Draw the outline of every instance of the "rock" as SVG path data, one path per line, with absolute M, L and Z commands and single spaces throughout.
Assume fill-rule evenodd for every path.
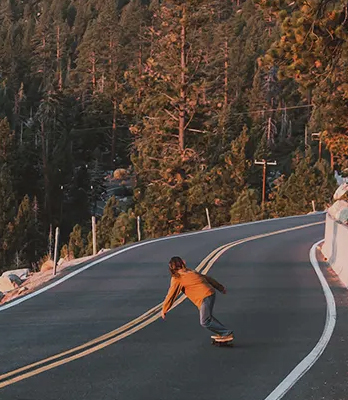
M 6 293 L 7 292 L 11 291 L 16 288 L 17 288 L 22 284 L 22 280 L 17 276 L 13 274 L 8 275 L 10 276 L 4 276 L 0 277 L 0 292 Z
M 125 179 L 126 179 L 127 175 L 127 170 L 125 169 L 119 168 L 121 169 L 116 169 L 113 174 L 114 179 L 118 180 Z
M 18 276 L 14 274 L 10 274 L 9 276 L 8 274 L 8 277 L 11 281 L 14 288 L 18 288 L 23 282 Z
M 11 280 L 7 277 L 0 277 L 0 291 L 4 293 L 8 292 L 9 291 L 13 290 L 13 286 Z
M 28 290 L 28 288 L 24 286 L 20 288 L 18 292 L 19 295 Z
M 98 255 L 110 250 L 110 248 L 105 248 L 107 249 L 103 248 L 102 249 L 98 251 L 97 255 Z
M 6 271 L 1 275 L 4 276 L 8 276 L 13 274 L 20 278 L 22 280 L 27 279 L 29 275 L 30 272 L 28 268 L 22 268 L 24 269 L 19 269 Z
M 63 257 L 65 258 L 60 258 L 57 264 L 59 266 L 60 266 L 65 262 L 67 257 Z

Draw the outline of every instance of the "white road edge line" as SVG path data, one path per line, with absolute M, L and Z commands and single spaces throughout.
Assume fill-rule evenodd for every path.
M 225 226 L 209 230 L 205 230 L 201 231 L 182 234 L 155 239 L 138 243 L 125 248 L 120 250 L 94 261 L 54 282 L 38 290 L 2 306 L 0 306 L 0 312 L 6 310 L 32 298 L 59 285 L 60 284 L 73 277 L 92 267 L 97 264 L 123 253 L 133 249 L 157 242 L 185 237 L 199 234 L 210 233 L 221 230 L 227 229 L 231 229 L 246 225 L 257 224 L 270 221 L 276 221 L 285 219 L 306 217 L 311 216 L 307 214 L 305 215 L 295 216 L 263 220 L 240 224 L 229 226 Z M 317 215 L 320 213 L 312 214 L 313 215 Z
M 277 400 L 282 398 L 301 378 L 314 364 L 319 358 L 328 344 L 334 330 L 336 322 L 336 307 L 334 297 L 330 288 L 320 268 L 316 255 L 317 246 L 324 240 L 320 240 L 311 247 L 310 254 L 310 260 L 322 286 L 323 291 L 327 302 L 326 323 L 321 337 L 317 344 L 313 349 L 290 373 L 273 391 L 265 400 Z

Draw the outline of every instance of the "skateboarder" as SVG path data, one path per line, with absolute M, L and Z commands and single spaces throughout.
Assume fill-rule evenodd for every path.
M 227 328 L 212 315 L 216 295 L 215 288 L 225 295 L 226 291 L 225 287 L 212 278 L 193 270 L 188 269 L 185 263 L 181 258 L 176 256 L 171 258 L 169 265 L 169 270 L 171 274 L 171 283 L 166 297 L 163 303 L 162 314 L 163 319 L 173 304 L 181 291 L 198 307 L 200 314 L 200 323 L 202 327 L 206 328 L 215 333 L 211 338 L 220 341 L 233 341 L 233 332 Z

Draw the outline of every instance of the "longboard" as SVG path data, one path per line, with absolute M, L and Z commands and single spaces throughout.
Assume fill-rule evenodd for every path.
M 233 339 L 228 341 L 220 341 L 212 338 L 211 340 L 211 344 L 219 347 L 232 347 L 233 345 Z

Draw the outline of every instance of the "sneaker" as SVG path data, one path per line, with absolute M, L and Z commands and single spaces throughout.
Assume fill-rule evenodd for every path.
M 224 336 L 220 336 L 214 340 L 221 342 L 226 342 L 233 341 L 234 337 L 232 333 L 231 334 Z

